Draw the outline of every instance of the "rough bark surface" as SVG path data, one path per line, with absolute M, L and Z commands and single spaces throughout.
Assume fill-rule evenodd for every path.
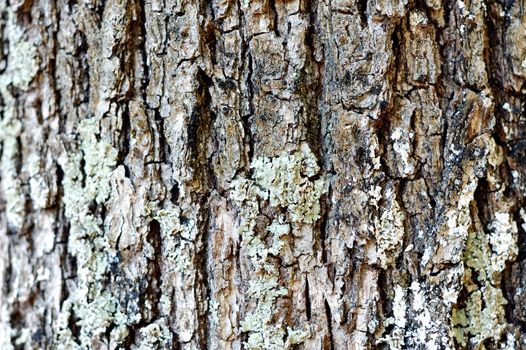
M 324 349 L 526 349 L 526 0 L 1 0 L 0 15 L 0 349 Z

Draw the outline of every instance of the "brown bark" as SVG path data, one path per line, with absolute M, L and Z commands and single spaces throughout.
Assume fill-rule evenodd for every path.
M 526 2 L 522 0 L 257 0 L 94 0 L 90 1 L 1 0 L 0 80 L 1 109 L 0 154 L 0 349 L 488 349 L 526 349 L 525 239 L 526 221 Z

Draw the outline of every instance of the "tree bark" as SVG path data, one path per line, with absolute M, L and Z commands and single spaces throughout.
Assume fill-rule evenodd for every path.
M 68 0 L 1 0 L 0 112 L 0 349 L 261 349 L 526 349 L 526 1 L 522 0 Z

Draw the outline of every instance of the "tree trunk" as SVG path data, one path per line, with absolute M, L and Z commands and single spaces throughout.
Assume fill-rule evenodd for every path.
M 0 349 L 261 349 L 526 349 L 526 0 L 68 0 L 1 0 L 0 121 Z

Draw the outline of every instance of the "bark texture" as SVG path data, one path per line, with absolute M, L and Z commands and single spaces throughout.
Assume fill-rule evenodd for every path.
M 251 349 L 255 350 L 318 349 L 526 349 L 526 0 L 1 0 L 0 15 L 0 349 Z

